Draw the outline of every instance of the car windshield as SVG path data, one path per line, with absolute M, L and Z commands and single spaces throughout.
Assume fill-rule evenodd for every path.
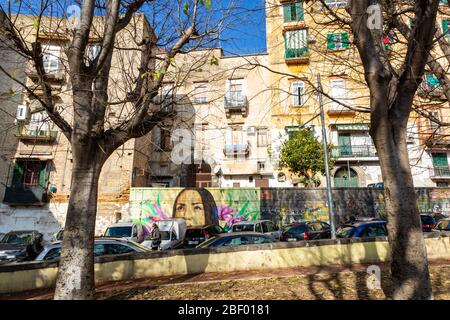
M 202 230 L 200 229 L 189 229 L 186 231 L 185 238 L 188 239 L 198 238 L 202 237 Z
M 176 234 L 172 231 L 173 232 L 167 231 L 160 231 L 161 236 L 161 240 L 176 240 Z M 172 234 L 172 239 L 170 236 L 171 232 Z
M 124 226 L 122 227 L 112 227 L 108 228 L 105 234 L 105 236 L 110 237 L 120 237 L 118 238 L 127 237 L 131 237 L 132 229 L 132 227 L 130 226 Z
M 16 232 L 18 233 L 7 233 L 1 241 L 1 243 L 16 244 L 27 244 L 31 243 L 32 237 L 32 233 L 20 232 L 21 233 Z
M 430 225 L 435 224 L 435 222 L 434 218 L 430 216 L 422 215 L 421 218 L 422 224 L 426 225 Z
M 352 236 L 354 232 L 355 228 L 356 227 L 350 226 L 340 227 L 336 232 L 336 237 L 341 238 L 347 238 Z
M 254 225 L 252 224 L 242 224 L 238 225 L 234 225 L 232 231 L 235 232 L 250 232 L 254 231 Z
M 285 227 L 284 232 L 287 234 L 300 234 L 308 231 L 308 230 L 307 226 L 303 224 L 304 225 L 291 226 Z

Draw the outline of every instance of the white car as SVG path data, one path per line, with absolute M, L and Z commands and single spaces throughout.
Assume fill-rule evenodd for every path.
M 233 225 L 229 232 L 254 232 L 261 233 L 272 236 L 276 241 L 279 241 L 281 236 L 281 232 L 275 225 L 272 221 L 268 220 L 256 220 L 254 221 L 242 221 L 237 223 Z

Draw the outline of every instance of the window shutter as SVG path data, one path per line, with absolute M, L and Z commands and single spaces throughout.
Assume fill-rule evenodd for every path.
M 304 20 L 303 3 L 302 1 L 297 1 L 295 4 L 296 15 L 297 17 L 297 21 L 302 21 Z
M 283 6 L 284 14 L 284 22 L 291 22 L 292 18 L 291 20 L 291 5 L 289 4 Z
M 349 48 L 350 46 L 348 34 L 347 32 L 341 34 L 342 43 L 342 47 L 345 48 Z
M 14 165 L 12 181 L 12 186 L 16 188 L 18 188 L 22 187 L 24 178 L 24 169 L 23 165 L 22 165 L 17 162 L 15 162 Z
M 446 35 L 448 35 L 449 21 L 450 20 L 445 19 L 443 21 L 442 19 L 442 23 L 443 33 Z
M 46 164 L 42 164 L 42 167 L 39 172 L 39 186 L 43 188 L 46 188 L 47 180 L 47 166 Z
M 331 50 L 334 50 L 335 49 L 335 45 L 334 34 L 330 33 L 327 36 L 327 48 Z

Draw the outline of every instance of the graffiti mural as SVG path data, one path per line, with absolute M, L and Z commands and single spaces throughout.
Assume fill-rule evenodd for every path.
M 130 195 L 130 213 L 133 220 L 142 223 L 147 230 L 152 221 L 157 221 L 169 218 L 185 218 L 188 226 L 201 226 L 211 224 L 220 224 L 225 230 L 229 230 L 232 225 L 240 221 L 256 220 L 260 218 L 260 190 L 257 188 L 245 188 L 227 189 L 209 188 L 207 189 L 201 188 L 132 188 Z

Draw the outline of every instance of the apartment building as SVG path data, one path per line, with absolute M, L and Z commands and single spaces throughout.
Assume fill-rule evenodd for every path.
M 267 54 L 262 54 L 243 56 L 225 56 L 220 48 L 194 50 L 177 56 L 173 65 L 166 75 L 161 93 L 170 103 L 170 108 L 176 110 L 177 116 L 172 120 L 161 124 L 153 131 L 150 167 L 150 186 L 189 187 L 267 187 L 273 185 L 274 175 L 269 156 L 270 152 L 271 109 L 269 105 L 270 93 L 269 73 L 267 69 Z M 176 159 L 182 145 L 186 153 L 183 163 Z
M 336 161 L 332 174 L 333 187 L 365 187 L 370 184 L 381 182 L 382 176 L 376 151 L 369 133 L 370 125 L 369 114 L 360 111 L 369 110 L 369 95 L 357 50 L 353 43 L 351 31 L 335 23 L 330 23 L 330 16 L 326 9 L 317 1 L 266 0 L 266 21 L 269 68 L 276 72 L 270 74 L 274 89 L 271 96 L 272 114 L 272 145 L 275 174 L 281 178 L 290 186 L 297 185 L 297 180 L 282 170 L 277 170 L 276 164 L 281 144 L 301 125 L 306 124 L 314 126 L 317 136 L 321 137 L 318 94 L 316 89 L 318 84 L 317 75 L 321 76 L 328 141 L 333 145 L 332 154 Z M 409 135 L 408 140 L 413 176 L 417 187 L 448 186 L 450 179 L 448 160 L 449 153 L 446 130 L 422 114 L 413 113 L 408 126 Z M 448 121 L 449 117 L 448 103 L 442 95 L 442 86 L 432 72 L 427 72 L 415 103 L 420 109 L 433 114 L 440 121 Z M 385 38 L 386 50 L 393 54 L 400 54 L 404 48 L 394 40 L 395 36 L 388 34 Z M 339 14 L 345 15 L 346 0 L 326 0 L 325 2 Z M 438 17 L 444 33 L 448 30 L 449 17 L 447 6 L 442 6 Z M 448 66 L 445 56 L 436 43 L 435 53 L 444 67 Z M 412 18 L 407 23 L 414 23 Z M 323 178 L 322 186 L 326 185 Z
M 70 193 L 72 164 L 72 154 L 68 140 L 52 122 L 38 101 L 27 91 L 0 71 L 0 97 L 1 109 L 0 118 L 2 130 L 0 150 L 0 232 L 4 233 L 13 230 L 39 230 L 45 233 L 46 239 L 63 227 Z M 149 169 L 149 136 L 130 140 L 113 153 L 104 166 L 101 174 L 99 187 L 98 218 L 96 228 L 98 235 L 103 233 L 106 226 L 119 220 L 127 211 L 129 191 L 131 187 L 146 186 Z M 64 49 L 69 40 L 64 33 L 64 20 L 58 21 L 44 17 L 38 37 L 42 44 L 44 68 L 52 82 L 53 96 L 56 106 L 68 122 L 72 123 L 72 107 L 71 86 L 67 71 L 67 62 Z M 42 90 L 36 83 L 35 69 L 2 40 L 3 45 L 0 49 L 2 65 L 9 73 L 28 86 L 38 96 L 43 95 Z M 112 77 L 115 81 L 111 84 L 110 97 L 119 99 L 122 91 L 118 86 L 125 85 L 133 75 L 122 71 L 137 69 L 133 64 L 139 62 L 138 50 L 116 51 L 113 56 Z M 134 27 L 119 33 L 117 39 L 117 46 L 124 45 L 131 47 L 148 32 L 147 23 L 143 15 L 138 15 L 135 19 Z M 36 31 L 33 27 L 33 17 L 22 15 L 17 17 L 17 26 L 20 33 L 30 47 L 35 40 Z M 129 105 L 108 106 L 108 120 L 112 126 L 125 117 L 131 110 Z M 98 41 L 93 35 L 86 59 L 92 59 L 99 52 Z M 53 26 L 61 26 L 56 30 Z

